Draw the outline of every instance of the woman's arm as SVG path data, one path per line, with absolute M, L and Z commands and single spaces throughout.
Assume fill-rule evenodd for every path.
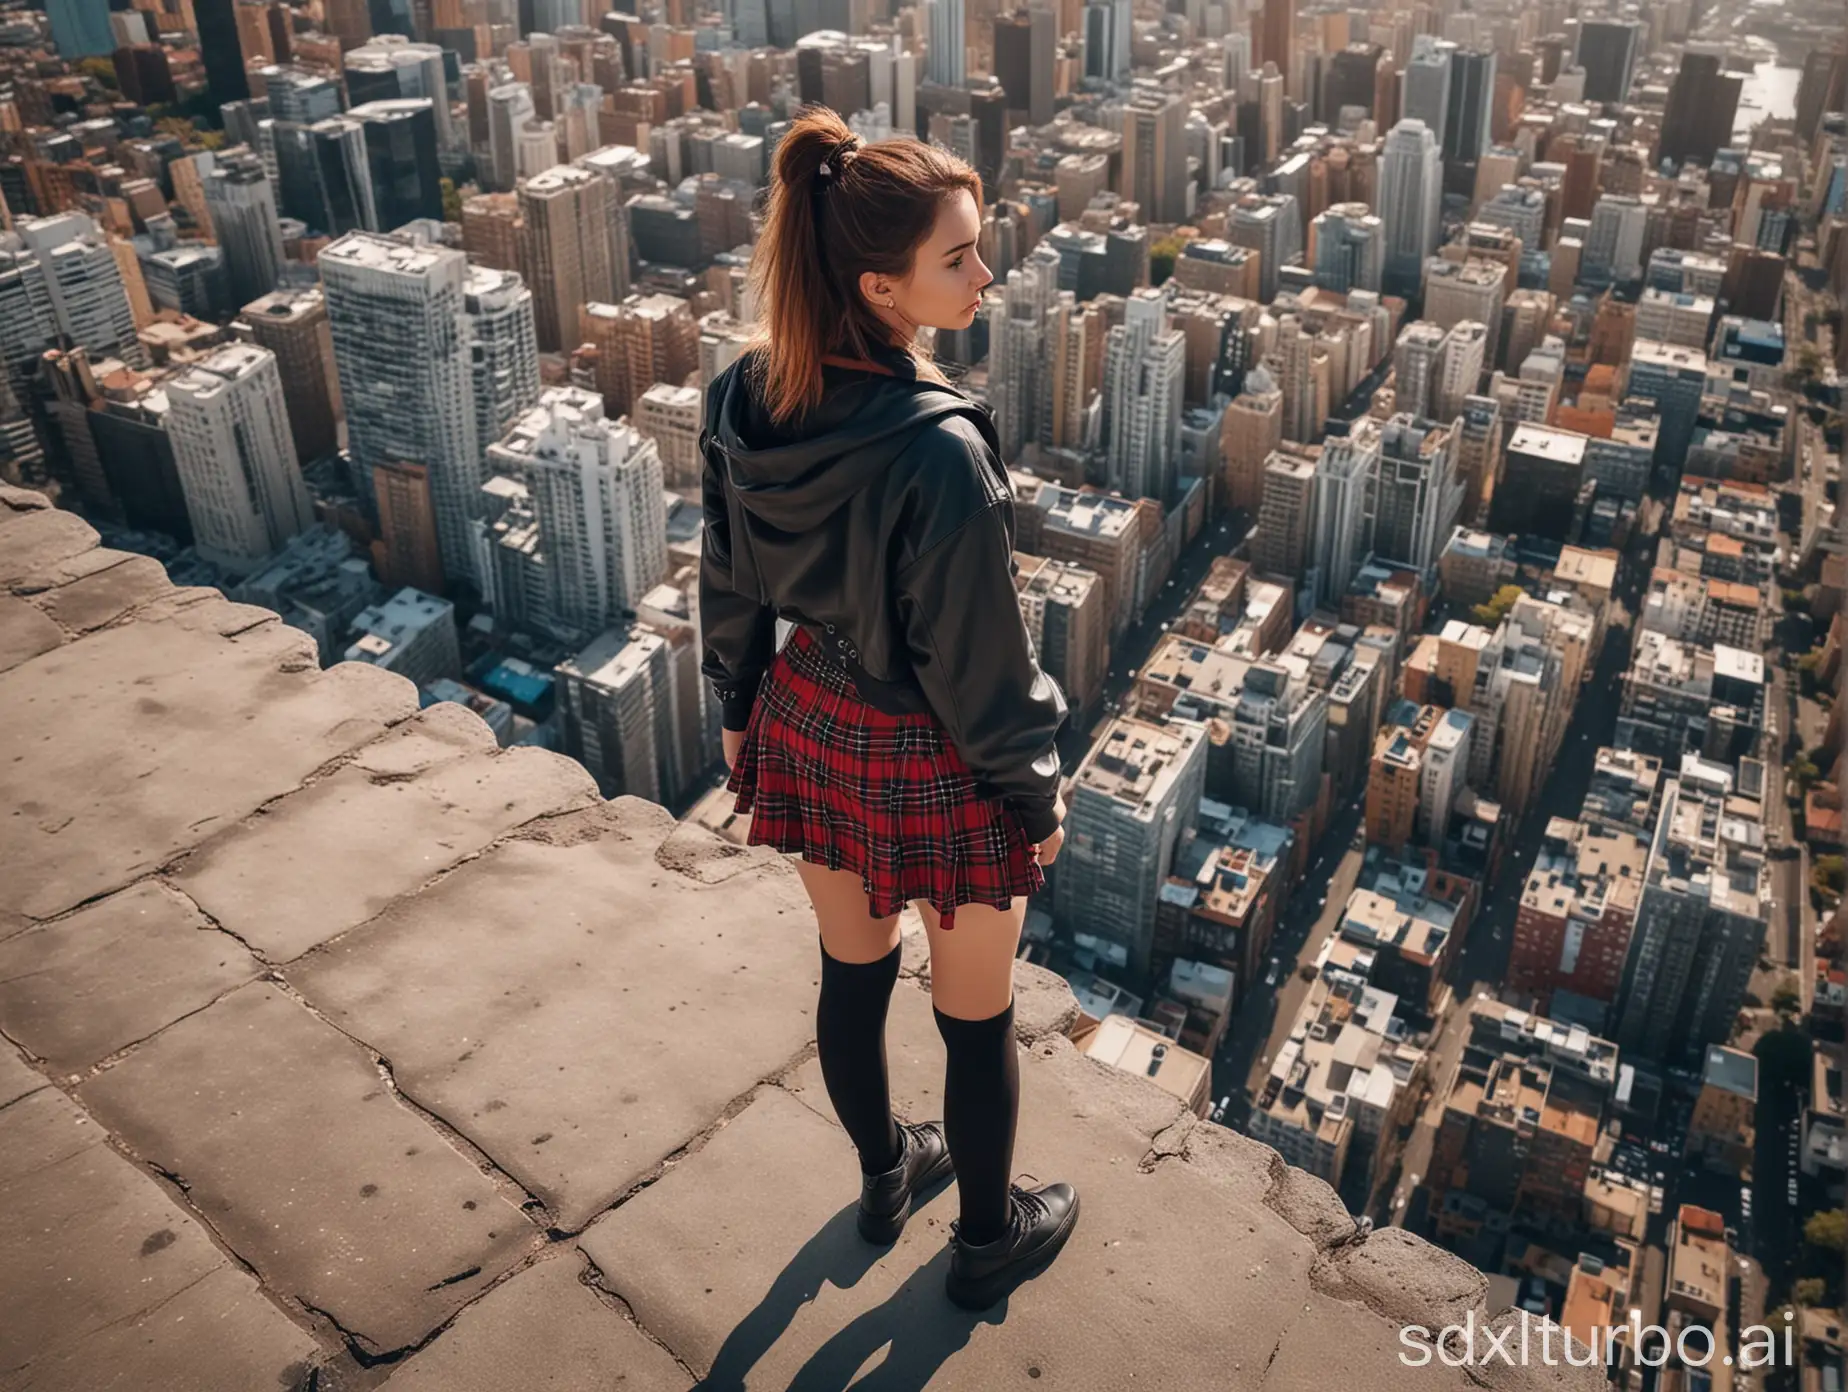
M 1019 813 L 1029 842 L 1044 840 L 1060 825 L 1055 805 L 1062 772 L 1055 741 L 1068 716 L 1067 701 L 1055 682 L 1039 666 L 1019 607 L 1003 500 L 982 508 L 897 572 L 896 603 L 916 674 L 932 708 L 974 776 Z
M 739 732 L 747 728 L 761 678 L 775 658 L 776 608 L 733 590 L 732 541 L 726 486 L 720 470 L 721 453 L 710 448 L 702 434 L 702 499 L 704 523 L 699 580 L 699 609 L 702 650 L 701 672 L 710 682 L 723 707 L 722 728 Z

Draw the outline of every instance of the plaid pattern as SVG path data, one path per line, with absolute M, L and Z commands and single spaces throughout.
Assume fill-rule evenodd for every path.
M 938 721 L 929 714 L 889 715 L 862 701 L 846 671 L 828 662 L 814 632 L 797 625 L 764 679 L 726 789 L 737 794 L 734 811 L 753 814 L 746 844 L 765 844 L 835 870 L 846 868 L 859 872 L 875 918 L 896 914 L 912 899 L 936 907 L 947 930 L 959 904 L 982 903 L 1005 909 L 1013 897 L 1033 894 L 1046 883 L 1018 817 L 999 797 L 983 795 Z

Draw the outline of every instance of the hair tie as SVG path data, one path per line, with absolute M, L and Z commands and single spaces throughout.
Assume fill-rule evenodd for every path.
M 836 164 L 842 171 L 857 153 L 862 142 L 858 135 L 849 135 L 831 150 L 828 157 L 819 164 L 816 176 L 821 179 L 832 179 L 837 173 Z

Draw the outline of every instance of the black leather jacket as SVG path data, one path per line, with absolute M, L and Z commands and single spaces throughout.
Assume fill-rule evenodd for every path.
M 702 434 L 704 529 L 699 597 L 703 672 L 723 703 L 726 729 L 745 729 L 761 678 L 774 659 L 777 617 L 811 626 L 869 704 L 890 714 L 934 713 L 984 791 L 1020 813 L 1029 841 L 1046 839 L 1058 825 L 1053 807 L 1061 773 L 1055 740 L 1070 716 L 1065 696 L 1037 662 L 1015 588 L 1013 499 L 988 412 L 965 395 L 919 378 L 908 356 L 894 350 L 877 358 L 893 375 L 827 366 L 823 403 L 791 430 L 778 430 L 753 388 L 750 353 L 720 373 L 710 386 Z

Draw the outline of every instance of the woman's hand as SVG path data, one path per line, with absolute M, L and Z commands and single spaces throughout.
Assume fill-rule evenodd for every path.
M 1063 843 L 1064 833 L 1062 825 L 1035 847 L 1037 863 L 1043 868 L 1055 862 Z M 1061 824 L 1067 812 L 1067 808 L 1061 792 L 1055 799 L 1055 812 Z
M 744 743 L 746 732 L 726 729 L 722 731 L 723 756 L 728 771 L 735 766 L 736 758 Z

